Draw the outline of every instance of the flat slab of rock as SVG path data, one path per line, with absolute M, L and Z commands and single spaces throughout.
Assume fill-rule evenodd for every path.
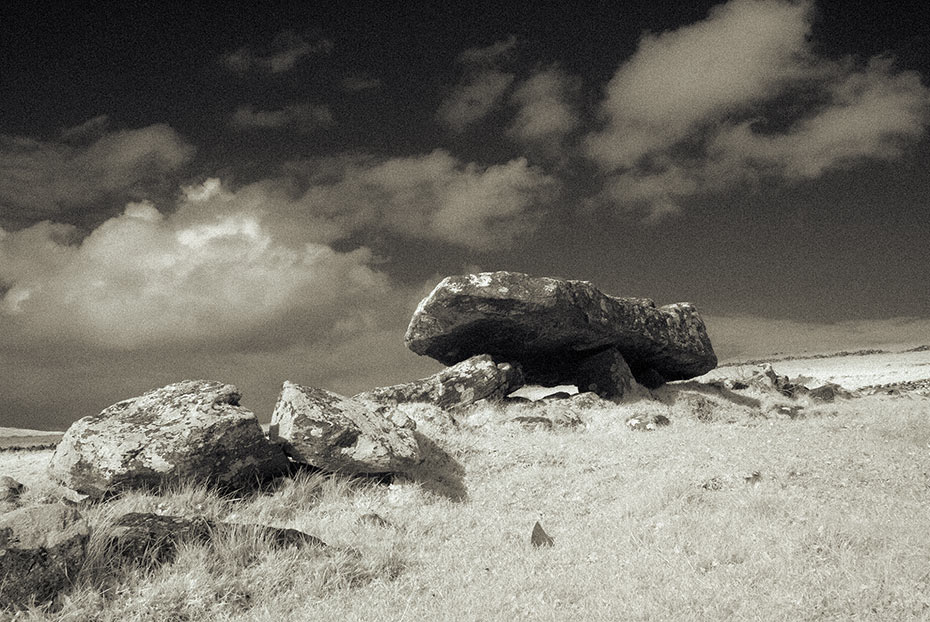
M 0 609 L 23 609 L 34 601 L 38 604 L 50 602 L 61 591 L 70 585 L 82 564 L 90 531 L 87 524 L 75 509 L 58 504 L 23 507 L 0 515 Z
M 366 399 L 348 398 L 322 389 L 303 386 L 285 381 L 270 423 L 278 425 L 278 434 L 285 452 L 296 461 L 329 471 L 354 474 L 403 472 L 419 463 L 421 458 L 418 442 L 414 434 L 415 423 L 405 415 Z
M 495 359 L 517 362 L 522 366 L 527 382 L 550 384 L 563 379 L 584 359 L 603 350 L 616 347 L 636 375 L 651 369 L 668 381 L 695 377 L 713 369 L 717 361 L 702 319 L 691 303 L 679 303 L 656 308 L 650 299 L 620 298 L 604 294 L 589 282 L 535 277 L 513 272 L 491 272 L 444 278 L 416 309 L 405 336 L 406 345 L 416 353 L 429 356 L 449 366 L 478 354 L 491 354 Z
M 501 399 L 524 385 L 523 375 L 519 367 L 507 362 L 496 363 L 490 355 L 478 355 L 470 358 L 429 377 L 408 383 L 379 388 L 358 394 L 356 398 L 366 399 L 380 403 L 393 404 L 416 402 L 430 403 L 443 408 L 466 406 L 482 399 Z
M 157 486 L 164 483 L 186 480 L 206 482 L 228 490 L 252 486 L 258 481 L 287 471 L 289 463 L 280 448 L 266 439 L 254 414 L 238 405 L 240 396 L 235 386 L 218 382 L 198 380 L 176 383 L 110 406 L 99 414 L 80 419 L 67 430 L 52 457 L 49 471 L 55 480 L 67 487 L 96 498 L 121 489 Z
M 317 537 L 292 529 L 249 524 L 235 524 L 212 521 L 202 517 L 193 518 L 138 512 L 122 515 L 108 528 L 104 537 L 108 561 L 115 564 L 126 563 L 153 566 L 174 560 L 179 543 L 184 542 L 208 543 L 216 537 L 234 531 L 250 532 L 267 540 L 272 547 L 303 546 L 326 547 L 325 543 Z

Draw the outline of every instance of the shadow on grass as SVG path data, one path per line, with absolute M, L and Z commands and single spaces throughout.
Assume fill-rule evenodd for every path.
M 409 478 L 419 483 L 424 490 L 447 498 L 456 502 L 461 502 L 467 500 L 467 490 L 464 483 L 464 468 L 459 462 L 432 440 L 418 432 L 414 432 L 419 445 L 423 461 L 406 473 Z

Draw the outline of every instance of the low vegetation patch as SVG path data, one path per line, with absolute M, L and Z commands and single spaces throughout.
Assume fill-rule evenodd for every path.
M 790 620 L 925 619 L 930 616 L 930 544 L 925 501 L 930 482 L 930 437 L 925 433 L 930 400 L 917 397 L 871 396 L 807 408 L 802 419 L 779 412 L 780 398 L 732 400 L 718 389 L 683 385 L 658 391 L 659 400 L 578 406 L 569 398 L 542 405 L 479 406 L 444 420 L 439 411 L 418 406 L 407 410 L 435 445 L 424 468 L 436 472 L 380 480 L 305 472 L 239 498 L 191 484 L 145 493 L 135 492 L 81 509 L 96 535 L 126 512 L 145 512 L 292 528 L 320 537 L 328 547 L 278 548 L 248 530 L 230 531 L 208 543 L 183 542 L 172 564 L 109 567 L 100 537 L 93 535 L 84 573 L 54 607 L 18 613 L 17 620 L 399 620 Z M 667 417 L 670 424 L 635 430 L 625 423 L 630 417 Z M 553 546 L 533 546 L 530 538 L 537 520 Z M 527 425 L 520 416 L 547 418 L 553 425 Z

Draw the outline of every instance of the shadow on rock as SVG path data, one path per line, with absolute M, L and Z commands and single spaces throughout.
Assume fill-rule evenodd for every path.
M 467 490 L 464 483 L 464 468 L 459 462 L 432 440 L 419 432 L 414 432 L 420 448 L 420 453 L 423 458 L 422 462 L 404 473 L 411 479 L 419 483 L 423 489 L 432 493 L 443 496 L 453 501 L 459 502 L 467 500 Z

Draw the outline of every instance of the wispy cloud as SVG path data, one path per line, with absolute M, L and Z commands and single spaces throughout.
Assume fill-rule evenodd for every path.
M 332 50 L 333 44 L 332 40 L 322 37 L 299 34 L 291 30 L 285 30 L 278 34 L 267 46 L 257 49 L 250 46 L 244 46 L 221 56 L 220 61 L 229 70 L 241 73 L 256 71 L 271 73 L 283 73 L 291 70 L 303 59 L 308 56 L 328 54 Z
M 85 124 L 62 133 L 72 142 L 56 141 L 42 141 L 30 138 L 0 135 L 0 206 L 11 213 L 28 214 L 33 220 L 76 208 L 91 205 L 105 198 L 113 197 L 134 198 L 144 196 L 149 185 L 163 183 L 163 176 L 187 163 L 194 154 L 194 147 L 168 125 L 158 124 L 138 129 L 99 133 L 106 119 L 98 117 Z
M 715 192 L 764 176 L 790 182 L 818 177 L 829 170 L 851 166 L 868 159 L 895 159 L 924 133 L 930 116 L 930 93 L 914 72 L 897 72 L 889 59 L 875 58 L 864 64 L 854 59 L 829 59 L 819 56 L 811 39 L 812 2 L 733 0 L 712 10 L 707 20 L 669 32 L 643 37 L 636 53 L 619 67 L 606 89 L 601 108 L 602 127 L 586 136 L 586 154 L 609 175 L 605 199 L 622 208 L 644 204 L 653 216 L 679 210 L 683 201 L 696 194 Z M 801 103 L 787 110 L 782 105 L 786 98 Z
M 365 74 L 351 75 L 342 78 L 341 85 L 343 89 L 350 92 L 355 92 L 378 89 L 381 85 L 381 80 Z
M 292 104 L 276 110 L 257 110 L 253 105 L 243 105 L 238 107 L 231 117 L 231 124 L 240 129 L 291 129 L 301 132 L 308 133 L 320 128 L 333 125 L 334 121 L 329 107 L 325 105 L 305 104 Z
M 461 132 L 471 125 L 483 119 L 501 104 L 508 89 L 514 81 L 514 74 L 502 72 L 494 69 L 488 69 L 470 75 L 461 83 L 455 86 L 449 95 L 444 99 L 437 113 L 439 119 L 455 132 Z
M 580 119 L 578 113 L 571 104 L 571 97 L 578 87 L 577 81 L 557 68 L 553 67 L 535 73 L 516 87 L 512 96 L 512 101 L 517 107 L 517 114 L 508 131 L 513 136 L 523 142 L 557 151 L 561 148 L 563 139 L 579 125 Z
M 109 126 L 110 120 L 109 115 L 103 114 L 92 118 L 76 126 L 63 129 L 60 135 L 61 139 L 66 142 L 79 142 L 98 139 L 104 135 Z
M 461 77 L 444 98 L 437 112 L 437 118 L 445 125 L 455 132 L 461 132 L 482 120 L 504 103 L 505 96 L 516 78 L 515 74 L 501 68 L 517 45 L 516 37 L 512 36 L 506 40 L 497 42 L 488 46 L 468 49 L 461 53 L 457 59 L 462 68 Z
M 459 62 L 465 65 L 484 65 L 488 66 L 497 64 L 501 60 L 513 53 L 517 46 L 517 39 L 515 35 L 511 35 L 508 39 L 496 42 L 487 46 L 469 48 L 461 53 L 458 58 Z

